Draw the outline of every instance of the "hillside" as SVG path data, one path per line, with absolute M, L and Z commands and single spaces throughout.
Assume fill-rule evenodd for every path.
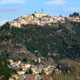
M 8 68 L 9 63 L 7 62 L 5 58 L 1 57 L 0 58 L 0 80 L 9 80 L 9 78 L 14 71 Z
M 1 27 L 0 32 L 0 55 L 5 56 L 8 58 L 12 58 L 16 60 L 19 59 L 24 60 L 28 61 L 27 60 L 31 61 L 38 58 L 39 57 L 41 57 L 43 59 L 43 63 L 45 59 L 46 62 L 46 59 L 55 61 L 56 62 L 57 62 L 62 59 L 67 58 L 74 59 L 72 60 L 80 61 L 80 23 L 71 22 L 67 21 L 66 23 L 62 24 L 61 23 L 55 24 L 52 26 L 47 26 L 47 25 L 43 27 L 42 26 L 32 25 L 23 25 L 23 27 L 21 28 L 16 28 L 12 27 L 10 30 L 10 25 L 7 23 Z

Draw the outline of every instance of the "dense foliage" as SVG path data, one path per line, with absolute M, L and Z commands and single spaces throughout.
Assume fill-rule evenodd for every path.
M 14 43 L 15 45 L 15 43 L 19 44 L 19 43 L 25 46 L 27 50 L 28 50 L 33 53 L 35 53 L 36 49 L 40 55 L 38 56 L 41 56 L 51 58 L 55 60 L 56 61 L 57 61 L 64 58 L 68 58 L 72 59 L 77 60 L 79 61 L 80 55 L 80 23 L 68 22 L 64 23 L 66 24 L 60 24 L 60 23 L 56 25 L 56 24 L 52 26 L 43 26 L 45 27 L 34 25 L 24 25 L 24 27 L 20 28 L 14 28 L 14 26 L 11 30 L 9 27 L 9 24 L 8 23 L 4 25 L 3 26 L 0 30 L 0 44 L 4 39 L 5 43 L 6 41 L 9 42 L 11 38 L 11 42 L 10 45 Z M 2 45 L 2 43 L 0 46 L 4 47 L 5 49 L 6 47 L 6 45 Z M 15 48 L 19 48 L 18 46 L 14 45 Z M 5 54 L 5 52 L 9 53 L 6 49 L 4 52 Z M 8 46 L 9 46 L 8 42 L 7 45 Z
M 35 55 L 37 57 L 43 57 L 49 59 L 47 58 L 52 58 L 55 62 L 59 62 L 62 59 L 68 58 L 73 60 L 80 61 L 80 23 L 70 22 L 68 21 L 64 24 L 59 24 L 61 23 L 55 24 L 52 26 L 47 26 L 47 25 L 43 27 L 44 26 L 30 25 L 25 25 L 21 28 L 13 28 L 15 27 L 10 28 L 10 25 L 7 23 L 0 28 L 0 57 L 1 55 L 0 60 L 0 78 L 4 80 L 8 80 L 8 78 L 12 72 L 13 71 L 9 69 L 7 65 L 8 65 L 8 62 L 3 57 L 16 59 L 23 58 L 23 61 L 29 60 L 26 58 L 30 58 L 30 59 L 34 57 L 35 59 Z M 65 63 L 71 62 L 68 60 L 68 62 L 65 62 L 66 60 L 65 60 L 63 61 L 66 66 L 69 66 Z M 60 65 L 63 65 L 63 63 L 60 63 Z M 34 53 L 37 52 L 37 54 Z M 65 69 L 64 67 L 63 69 Z M 73 63 L 74 65 L 74 62 Z
M 8 80 L 8 79 L 13 71 L 8 68 L 9 63 L 6 61 L 7 60 L 2 57 L 0 57 L 0 80 Z
M 70 14 L 70 17 L 75 17 L 79 16 L 79 13 L 75 12 L 72 14 Z

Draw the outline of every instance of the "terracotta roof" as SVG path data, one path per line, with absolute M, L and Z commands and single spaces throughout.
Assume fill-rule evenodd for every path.
M 35 80 L 35 76 L 31 75 L 28 75 L 27 78 L 27 80 Z

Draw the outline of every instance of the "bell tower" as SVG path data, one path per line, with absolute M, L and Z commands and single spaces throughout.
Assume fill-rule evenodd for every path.
M 43 14 L 44 10 L 43 7 L 41 11 Z

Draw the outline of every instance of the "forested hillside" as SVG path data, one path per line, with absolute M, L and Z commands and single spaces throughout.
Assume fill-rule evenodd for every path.
M 57 23 L 59 24 L 54 24 L 53 26 L 49 26 L 45 25 L 44 27 L 35 25 L 22 25 L 25 27 L 19 28 L 13 28 L 15 27 L 10 28 L 10 25 L 7 23 L 1 27 L 0 32 L 0 54 L 7 57 L 7 58 L 11 58 L 20 59 L 24 60 L 25 58 L 29 60 L 29 56 L 28 58 L 29 55 L 31 59 L 34 58 L 41 57 L 50 58 L 57 62 L 61 59 L 68 58 L 78 61 L 80 61 L 80 23 L 76 23 L 67 21 L 65 24 Z
M 9 63 L 7 62 L 5 58 L 1 57 L 0 58 L 0 80 L 9 80 L 9 78 L 14 71 L 8 68 Z

